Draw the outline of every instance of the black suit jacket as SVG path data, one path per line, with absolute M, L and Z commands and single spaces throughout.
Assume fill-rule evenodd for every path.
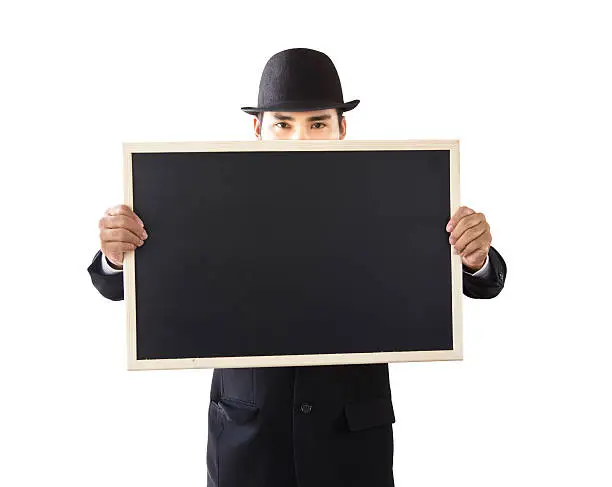
M 207 487 L 393 487 L 393 425 L 395 421 L 387 363 L 347 365 L 214 369 L 208 409 Z M 506 264 L 497 250 L 490 246 L 489 257 L 491 271 L 486 279 L 463 273 L 463 293 L 470 298 L 493 298 L 503 289 L 506 273 Z M 104 297 L 113 300 L 123 300 L 123 273 L 104 275 L 101 269 L 102 254 L 99 250 L 87 269 L 96 288 Z

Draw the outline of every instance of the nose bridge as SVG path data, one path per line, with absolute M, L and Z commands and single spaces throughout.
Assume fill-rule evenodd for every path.
M 295 127 L 294 131 L 292 135 L 292 139 L 298 140 L 301 139 L 307 139 L 308 137 L 307 124 L 297 123 Z

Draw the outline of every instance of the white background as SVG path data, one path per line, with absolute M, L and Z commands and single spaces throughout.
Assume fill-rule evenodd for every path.
M 254 140 L 251 117 L 239 107 L 256 104 L 260 72 L 271 54 L 290 47 L 311 47 L 329 54 L 341 75 L 345 100 L 360 98 L 362 103 L 347 115 L 348 139 L 458 138 L 461 142 L 461 203 L 487 215 L 495 245 L 509 265 L 505 290 L 494 300 L 464 299 L 464 361 L 390 365 L 395 412 L 395 474 L 397 486 L 611 485 L 611 418 L 610 217 L 612 78 L 610 71 L 611 19 L 602 2 L 372 2 L 360 7 L 353 2 L 239 2 L 60 1 L 3 3 L 0 15 L 1 260 L 1 484 L 8 486 L 206 485 L 205 449 L 211 370 L 126 372 L 125 303 L 106 300 L 94 289 L 86 269 L 99 246 L 97 221 L 108 206 L 123 202 L 121 142 L 163 140 Z

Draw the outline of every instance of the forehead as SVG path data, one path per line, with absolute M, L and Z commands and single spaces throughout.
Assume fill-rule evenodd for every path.
M 325 116 L 329 116 L 334 117 L 336 113 L 336 109 L 331 108 L 331 109 L 292 112 L 288 111 L 274 111 L 264 112 L 265 116 L 267 117 L 283 119 L 292 119 L 297 121 L 304 120 L 314 117 Z

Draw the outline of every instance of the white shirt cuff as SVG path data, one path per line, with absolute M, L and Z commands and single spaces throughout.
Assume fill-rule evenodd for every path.
M 123 271 L 122 269 L 116 269 L 110 266 L 110 265 L 107 260 L 105 255 L 101 252 L 101 263 L 102 273 L 105 274 L 114 274 L 119 273 Z
M 489 261 L 489 255 L 487 254 L 485 262 L 482 268 L 472 273 L 464 269 L 463 272 L 475 277 L 479 277 L 484 278 L 488 275 L 490 266 Z

